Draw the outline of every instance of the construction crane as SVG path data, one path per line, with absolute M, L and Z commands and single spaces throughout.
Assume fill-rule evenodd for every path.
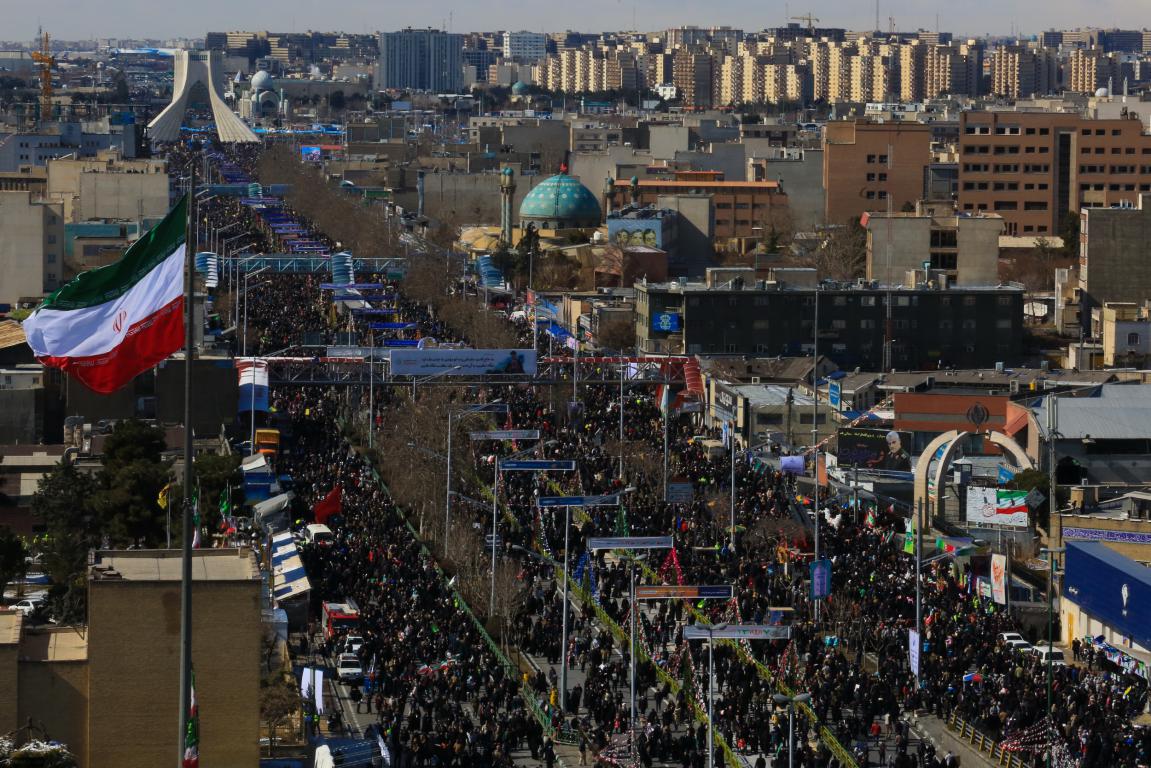
M 821 21 L 819 18 L 815 17 L 809 12 L 807 15 L 790 17 L 791 20 L 795 20 L 806 21 L 809 33 L 812 33 L 814 29 L 814 23 Z
M 50 120 L 52 116 L 52 99 L 53 95 L 52 70 L 56 63 L 56 59 L 51 54 L 49 33 L 43 31 L 40 35 L 40 49 L 31 53 L 31 58 L 40 65 L 40 120 L 45 121 Z

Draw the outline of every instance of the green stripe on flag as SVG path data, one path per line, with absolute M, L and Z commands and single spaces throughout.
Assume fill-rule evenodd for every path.
M 79 274 L 76 278 L 46 298 L 40 308 L 59 310 L 75 310 L 102 304 L 122 296 L 158 265 L 167 259 L 185 241 L 187 196 L 184 196 L 159 224 L 130 246 L 121 259 L 115 263 Z

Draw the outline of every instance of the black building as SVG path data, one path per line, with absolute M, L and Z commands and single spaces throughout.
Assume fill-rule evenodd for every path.
M 708 287 L 701 283 L 636 283 L 636 336 L 639 352 L 648 354 L 765 355 L 792 356 L 811 352 L 817 292 L 819 300 L 819 353 L 831 358 L 842 368 L 883 369 L 888 299 L 891 303 L 891 368 L 919 370 L 940 367 L 986 368 L 1001 362 L 1010 366 L 1021 362 L 1023 321 L 1023 290 L 1009 287 L 971 287 L 942 289 L 882 288 L 848 285 L 821 288 L 779 287 L 772 282 L 756 287 Z

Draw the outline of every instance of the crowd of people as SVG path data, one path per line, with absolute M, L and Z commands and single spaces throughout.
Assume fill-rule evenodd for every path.
M 846 499 L 823 500 L 819 556 L 832 560 L 832 595 L 815 605 L 807 580 L 813 512 L 795 480 L 762 463 L 740 460 L 735 466 L 735 530 L 731 530 L 731 458 L 709 449 L 702 438 L 719 437 L 687 415 L 663 415 L 651 384 L 633 380 L 621 394 L 615 377 L 595 360 L 580 364 L 577 409 L 530 386 L 471 387 L 466 396 L 478 402 L 498 398 L 510 405 L 509 425 L 542 432 L 536 456 L 577 459 L 577 473 L 503 473 L 499 490 L 500 557 L 517 560 L 524 590 L 511 635 L 525 652 L 545 658 L 547 668 L 525 681 L 501 666 L 365 461 L 342 434 L 344 393 L 322 387 L 278 389 L 273 404 L 292 421 L 285 465 L 308 506 L 340 485 L 344 504 L 334 547 L 307 552 L 316 601 L 352 597 L 364 608 L 362 658 L 374 681 L 369 705 L 398 765 L 508 765 L 511 751 L 528 744 L 534 756 L 553 749 L 545 733 L 572 734 L 604 763 L 617 760 L 611 746 L 629 724 L 628 649 L 592 609 L 597 604 L 616 626 L 627 628 L 633 609 L 628 600 L 632 561 L 615 553 L 586 551 L 589 536 L 674 534 L 674 553 L 654 553 L 641 568 L 641 580 L 689 584 L 732 584 L 735 598 L 711 603 L 655 602 L 637 608 L 640 642 L 637 751 L 640 764 L 705 765 L 707 733 L 693 709 L 703 709 L 709 686 L 704 650 L 683 641 L 683 625 L 708 621 L 772 623 L 785 606 L 791 639 L 715 648 L 715 729 L 732 749 L 754 756 L 781 755 L 788 745 L 786 712 L 771 698 L 780 683 L 810 694 L 815 722 L 798 716 L 795 766 L 826 766 L 836 754 L 814 731 L 823 725 L 862 762 L 876 759 L 868 744 L 883 744 L 878 762 L 904 768 L 943 765 L 944 758 L 912 740 L 900 716 L 911 709 L 960 716 L 1036 760 L 1050 740 L 1061 765 L 1136 767 L 1151 760 L 1151 735 L 1133 722 L 1147 708 L 1147 683 L 1116 669 L 1056 667 L 1049 726 L 1045 665 L 1006 646 L 998 633 L 1019 630 L 1011 615 L 978 593 L 970 562 L 943 559 L 922 571 L 924 640 L 918 679 L 908 666 L 907 631 L 915 628 L 915 562 L 903 549 L 903 519 L 891 509 L 865 516 Z M 253 297 L 250 320 L 260 352 L 290 346 L 304 333 L 361 332 L 322 297 L 315 278 L 281 274 Z M 562 516 L 539 511 L 538 496 L 621 493 L 621 507 L 594 507 L 574 515 L 566 553 Z M 400 319 L 439 339 L 466 340 L 466 329 L 449 328 L 431 308 L 400 297 L 391 302 Z M 497 445 L 476 452 L 474 471 L 459 480 L 460 498 L 479 495 L 494 482 L 495 457 L 513 449 Z M 662 499 L 664 418 L 673 472 L 692 481 L 695 493 L 690 504 L 668 504 Z M 563 592 L 551 561 L 565 559 L 584 589 L 569 608 L 569 644 L 562 648 Z M 558 706 L 555 673 L 562 657 L 585 678 Z M 469 516 L 478 531 L 492 530 L 491 506 L 456 503 L 452 514 Z M 397 396 L 377 398 L 377 421 L 409 401 Z M 569 386 L 574 362 L 549 369 Z M 541 725 L 524 696 L 546 713 Z M 533 335 L 521 324 L 520 337 L 529 346 Z

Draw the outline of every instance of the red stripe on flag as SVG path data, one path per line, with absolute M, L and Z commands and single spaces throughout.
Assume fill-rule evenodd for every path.
M 181 348 L 184 340 L 184 300 L 181 296 L 130 327 L 122 342 L 109 352 L 94 356 L 64 357 L 45 356 L 38 358 L 44 365 L 61 369 L 97 393 L 109 394 L 119 389 L 137 375 L 153 367 Z

